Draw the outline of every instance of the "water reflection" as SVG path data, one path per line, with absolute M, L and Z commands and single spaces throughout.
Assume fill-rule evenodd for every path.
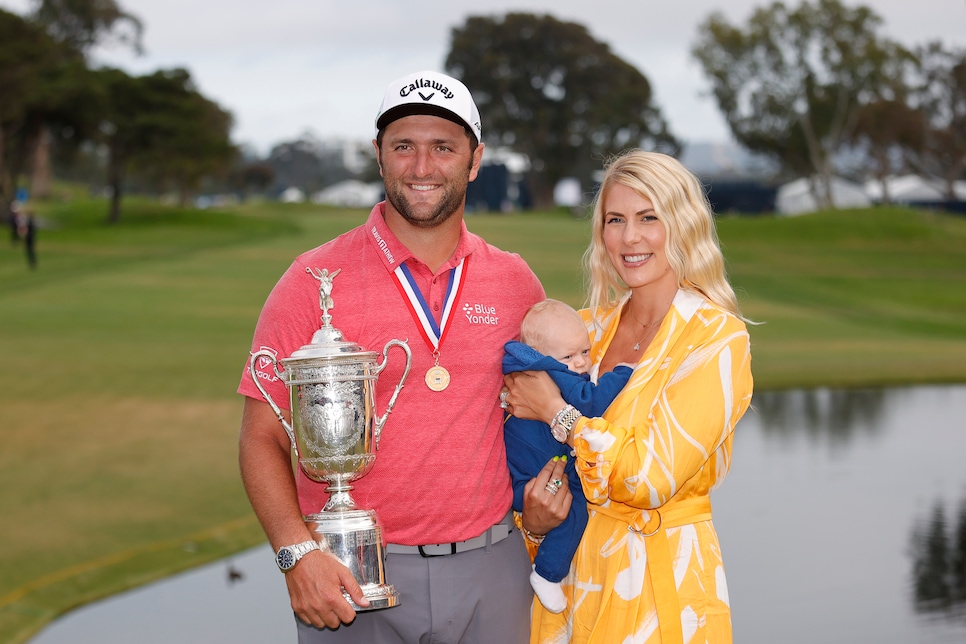
M 873 389 L 840 390 L 836 389 L 813 389 L 776 392 L 763 392 L 754 394 L 754 405 L 765 431 L 778 436 L 805 435 L 812 439 L 828 438 L 832 444 L 846 445 L 859 433 L 874 435 L 882 431 L 882 418 L 886 409 L 887 390 Z
M 899 387 L 879 390 L 757 392 L 752 403 L 756 411 L 745 416 L 736 428 L 732 472 L 713 498 L 715 521 L 726 565 L 735 641 L 744 644 L 853 644 L 861 642 L 956 644 L 966 643 L 966 618 L 950 618 L 966 611 L 966 602 L 950 603 L 948 610 L 918 611 L 909 538 L 914 521 L 931 520 L 934 499 L 957 500 L 966 495 L 966 472 L 961 454 L 966 453 L 966 386 Z M 950 561 L 961 519 L 947 507 L 945 515 L 946 552 Z
M 235 644 L 264 644 L 268 642 L 295 642 L 296 630 L 284 580 L 274 563 L 274 552 L 265 544 L 231 557 L 83 607 L 54 622 L 35 637 L 30 644 L 212 644 L 224 642 Z
M 940 498 L 934 504 L 930 519 L 914 524 L 911 537 L 913 584 L 915 607 L 917 611 L 929 613 L 945 612 L 955 616 L 966 616 L 966 496 L 959 503 L 958 518 L 955 523 L 946 521 L 945 505 Z

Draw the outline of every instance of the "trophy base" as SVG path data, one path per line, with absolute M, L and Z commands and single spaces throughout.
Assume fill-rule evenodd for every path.
M 356 612 L 360 612 L 394 607 L 400 603 L 399 599 L 399 595 L 395 588 L 390 584 L 385 584 L 370 587 L 362 586 L 364 596 L 370 601 L 369 605 L 365 607 L 361 607 L 354 603 L 347 593 L 343 592 L 343 595 Z
M 370 604 L 365 607 L 358 606 L 343 592 L 347 600 L 357 612 L 393 607 L 400 604 L 399 592 L 385 580 L 385 555 L 381 528 L 377 521 L 375 512 L 371 510 L 354 509 L 335 511 L 324 511 L 305 517 L 306 524 L 315 539 L 321 543 L 324 549 L 338 558 L 352 573 Z

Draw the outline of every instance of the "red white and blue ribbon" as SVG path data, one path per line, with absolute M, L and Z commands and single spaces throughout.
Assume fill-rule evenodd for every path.
M 426 344 L 437 358 L 449 327 L 449 322 L 464 285 L 468 262 L 468 257 L 464 257 L 450 272 L 441 316 L 438 323 L 405 263 L 396 266 L 394 276 L 399 290 L 420 330 Z

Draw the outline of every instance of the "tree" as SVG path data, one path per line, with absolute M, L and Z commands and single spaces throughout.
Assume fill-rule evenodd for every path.
M 345 151 L 341 145 L 328 145 L 318 140 L 311 132 L 305 132 L 298 139 L 277 144 L 270 150 L 266 163 L 273 169 L 275 189 L 280 191 L 293 185 L 310 194 L 345 180 L 355 178 L 357 173 L 347 166 L 345 160 Z
M 916 84 L 915 80 L 920 59 L 908 52 L 900 52 L 885 63 L 891 67 L 885 74 L 890 79 L 873 88 L 873 96 L 869 101 L 859 106 L 855 126 L 850 135 L 851 144 L 861 153 L 865 172 L 875 178 L 882 186 L 882 203 L 891 203 L 888 179 L 909 167 L 908 158 L 923 148 L 925 115 L 915 104 Z
M 85 56 L 96 45 L 112 39 L 132 48 L 138 54 L 142 52 L 141 38 L 143 31 L 143 25 L 137 17 L 124 11 L 114 0 L 33 0 L 34 10 L 33 16 L 34 20 L 45 27 L 51 36 Z
M 121 70 L 110 68 L 103 68 L 95 72 L 103 95 L 103 119 L 100 129 L 108 151 L 107 172 L 107 184 L 110 190 L 111 202 L 109 208 L 108 223 L 117 223 L 120 219 L 120 208 L 126 174 L 138 152 L 153 145 L 159 137 L 144 121 L 155 107 L 151 94 L 145 81 L 129 75 Z
M 272 147 L 265 162 L 272 170 L 274 176 L 275 190 L 280 191 L 294 185 L 308 194 L 322 188 L 318 181 L 322 171 L 322 161 L 320 157 L 317 142 L 307 133 L 292 141 L 280 142 Z
M 90 115 L 86 109 L 88 92 L 86 70 L 83 59 L 73 51 L 52 39 L 42 28 L 17 15 L 0 10 L 0 192 L 5 202 L 10 200 L 21 175 L 27 171 L 36 153 L 37 143 L 45 129 L 52 125 L 56 134 L 83 129 L 82 123 Z
M 243 200 L 247 198 L 251 192 L 263 193 L 275 182 L 275 172 L 271 165 L 266 162 L 250 159 L 246 159 L 233 170 L 229 177 L 229 185 L 240 195 Z
M 933 42 L 920 49 L 919 58 L 921 66 L 922 84 L 919 93 L 919 103 L 926 116 L 923 121 L 921 133 L 923 140 L 921 148 L 910 157 L 913 165 L 919 172 L 942 179 L 947 200 L 957 200 L 954 184 L 963 177 L 966 166 L 966 51 L 948 51 L 938 42 Z
M 607 45 L 594 39 L 582 25 L 527 13 L 509 13 L 502 17 L 470 16 L 462 26 L 452 29 L 452 42 L 444 67 L 472 90 L 484 119 L 484 141 L 509 147 L 528 156 L 531 164 L 531 186 L 537 206 L 551 205 L 553 188 L 561 178 L 578 172 L 586 181 L 589 167 L 600 168 L 600 159 L 628 147 L 645 146 L 675 153 L 679 146 L 653 101 L 650 83 L 638 70 L 612 53 Z
M 852 139 L 858 149 L 862 151 L 867 162 L 868 171 L 882 186 L 882 203 L 891 203 L 888 179 L 906 167 L 908 157 L 923 147 L 924 112 L 911 105 L 905 100 L 892 98 L 879 100 L 862 105 L 859 110 L 856 127 L 852 134 Z
M 875 99 L 879 88 L 891 81 L 890 74 L 899 64 L 895 60 L 909 55 L 900 45 L 877 34 L 883 20 L 868 7 L 847 8 L 836 0 L 819 0 L 790 9 L 780 2 L 755 10 L 745 29 L 730 25 L 718 11 L 699 26 L 700 37 L 691 50 L 712 85 L 712 92 L 736 140 L 753 151 L 773 157 L 791 174 L 809 176 L 816 201 L 824 207 L 834 207 L 830 188 L 835 156 L 850 142 L 862 105 Z
M 141 54 L 141 37 L 143 30 L 140 20 L 121 9 L 115 0 L 33 0 L 34 10 L 30 17 L 32 21 L 44 28 L 49 36 L 68 50 L 85 59 L 95 45 L 114 40 L 131 47 L 136 53 Z M 50 174 L 50 148 L 55 136 L 53 129 L 57 123 L 39 120 L 36 124 L 37 131 L 30 141 L 29 156 L 31 160 L 30 169 L 32 192 L 37 196 L 47 196 L 49 192 Z M 85 111 L 86 101 L 81 100 L 75 104 L 80 111 Z
M 217 171 L 227 171 L 236 152 L 229 139 L 232 116 L 197 92 L 187 71 L 182 69 L 160 70 L 147 76 L 133 77 L 118 69 L 101 69 L 96 72 L 103 95 L 105 117 L 101 127 L 103 139 L 108 149 L 108 183 L 112 192 L 108 221 L 112 223 L 119 221 L 125 178 L 133 170 L 161 181 L 174 180 L 183 202 L 204 175 Z
M 198 93 L 184 71 L 184 90 L 173 93 L 166 108 L 158 113 L 156 127 L 167 134 L 147 149 L 142 150 L 135 165 L 144 169 L 158 178 L 161 185 L 171 184 L 177 192 L 180 205 L 187 205 L 200 188 L 203 179 L 215 176 L 227 177 L 238 152 L 230 140 L 230 132 L 233 125 L 233 115 Z

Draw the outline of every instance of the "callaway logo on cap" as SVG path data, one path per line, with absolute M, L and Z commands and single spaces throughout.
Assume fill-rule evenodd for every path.
M 469 91 L 464 84 L 454 78 L 438 72 L 422 71 L 398 79 L 389 84 L 376 119 L 376 129 L 377 133 L 393 121 L 406 116 L 417 114 L 428 114 L 442 117 L 469 128 L 480 142 L 482 132 L 481 121 L 478 109 Z

